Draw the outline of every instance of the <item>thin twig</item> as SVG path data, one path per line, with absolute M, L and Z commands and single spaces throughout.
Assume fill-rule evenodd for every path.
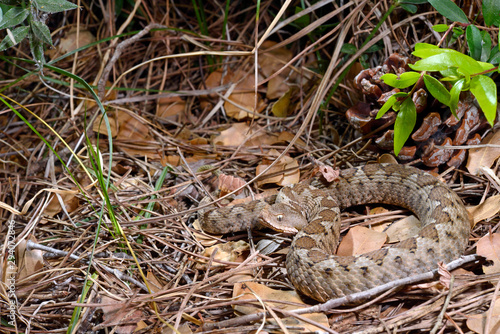
M 43 245 L 35 243 L 28 239 L 27 244 L 27 248 L 28 250 L 32 249 L 36 249 L 41 250 L 64 257 L 67 256 L 72 259 L 78 261 L 83 261 L 88 264 L 88 261 L 76 255 L 63 251 L 59 250 Z M 93 260 L 92 265 L 95 266 L 97 265 L 102 268 L 109 273 L 114 274 L 118 279 L 129 282 L 139 287 L 146 292 L 149 292 L 146 286 L 141 282 L 127 275 L 122 273 L 116 269 L 114 269 L 100 263 L 95 263 Z
M 150 23 L 142 30 L 138 33 L 132 37 L 122 42 L 117 46 L 115 51 L 112 57 L 109 61 L 104 69 L 101 77 L 98 83 L 98 96 L 100 100 L 103 100 L 105 91 L 105 85 L 107 81 L 112 68 L 126 48 L 137 41 L 145 35 L 152 29 L 168 28 L 164 26 L 156 23 Z
M 455 275 L 452 275 L 450 280 L 449 287 L 449 292 L 441 310 L 437 318 L 434 326 L 430 332 L 430 334 L 435 334 L 442 324 L 443 319 L 450 301 L 453 294 L 452 292 L 455 279 Z
M 387 290 L 396 288 L 426 280 L 432 279 L 437 273 L 439 269 L 434 269 L 434 270 L 421 274 L 393 281 L 375 288 L 343 297 L 327 301 L 327 302 L 310 307 L 294 310 L 289 312 L 297 314 L 324 312 L 328 311 L 333 308 L 348 304 L 357 303 L 375 296 Z M 467 263 L 478 261 L 482 259 L 482 257 L 477 255 L 466 255 L 446 265 L 447 270 L 451 271 Z M 256 321 L 262 318 L 267 312 L 261 312 L 259 313 L 239 317 L 240 323 L 246 323 Z M 226 328 L 228 324 L 227 321 L 222 321 L 217 323 L 208 323 L 204 325 L 204 329 Z

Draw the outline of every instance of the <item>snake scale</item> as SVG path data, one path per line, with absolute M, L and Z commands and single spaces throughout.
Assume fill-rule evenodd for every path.
M 342 170 L 338 179 L 320 190 L 309 185 L 299 184 L 283 188 L 277 196 L 267 201 L 255 201 L 240 205 L 198 211 L 201 228 L 210 233 L 224 233 L 240 231 L 255 227 L 259 223 L 284 232 L 299 231 L 294 238 L 286 259 L 286 266 L 289 278 L 295 287 L 304 294 L 320 302 L 367 290 L 392 281 L 437 268 L 438 261 L 447 263 L 461 256 L 467 244 L 470 230 L 470 219 L 467 211 L 458 195 L 432 175 L 412 167 L 393 164 L 370 164 L 361 167 Z M 369 203 L 383 203 L 397 205 L 413 211 L 421 222 L 421 231 L 416 235 L 390 247 L 355 256 L 339 256 L 333 255 L 338 243 L 340 226 L 339 216 L 340 210 L 352 206 Z

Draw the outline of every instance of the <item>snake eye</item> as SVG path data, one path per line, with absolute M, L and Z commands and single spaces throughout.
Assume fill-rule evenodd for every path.
M 278 222 L 281 222 L 283 220 L 283 216 L 284 215 L 280 214 L 276 216 Z

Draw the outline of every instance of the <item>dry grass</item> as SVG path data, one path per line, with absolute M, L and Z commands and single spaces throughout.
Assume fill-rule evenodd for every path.
M 87 29 L 99 40 L 124 32 L 143 31 L 142 35 L 129 42 L 137 33 L 97 44 L 53 64 L 96 85 L 108 81 L 121 89 L 103 99 L 113 126 L 119 124 L 121 134 L 114 138 L 109 195 L 116 219 L 148 279 L 149 294 L 129 249 L 114 231 L 108 208 L 93 175 L 89 176 L 74 159 L 68 167 L 84 190 L 78 193 L 74 182 L 55 156 L 27 125 L 6 108 L 0 112 L 1 140 L 0 201 L 20 211 L 32 199 L 27 212 L 17 215 L 0 206 L 3 283 L 7 283 L 8 232 L 14 231 L 17 243 L 16 320 L 18 332 L 61 333 L 66 331 L 83 290 L 86 273 L 97 274 L 86 296 L 76 331 L 80 333 L 128 332 L 139 323 L 144 333 L 170 333 L 168 328 L 159 318 L 184 330 L 211 333 L 246 333 L 257 330 L 260 324 L 234 314 L 233 306 L 249 302 L 232 300 L 233 284 L 226 280 L 239 273 L 250 271 L 256 281 L 278 289 L 290 289 L 281 252 L 262 255 L 252 250 L 243 265 L 231 261 L 224 270 L 218 270 L 213 259 L 201 255 L 204 248 L 191 225 L 199 200 L 214 188 L 212 172 L 197 172 L 203 165 L 210 165 L 228 175 L 240 176 L 247 182 L 256 176 L 256 168 L 268 154 L 271 147 L 292 156 L 299 164 L 302 178 L 310 177 L 313 161 L 317 160 L 343 168 L 376 159 L 378 154 L 350 128 L 342 114 L 362 96 L 351 86 L 354 73 L 347 76 L 320 114 L 315 112 L 340 73 L 339 69 L 353 58 L 335 52 L 344 42 L 360 47 L 389 5 L 389 1 L 362 1 L 339 12 L 315 31 L 311 25 L 338 8 L 330 2 L 310 15 L 310 24 L 299 27 L 288 24 L 266 37 L 267 30 L 283 4 L 275 1 L 262 1 L 258 28 L 255 23 L 256 6 L 230 2 L 224 37 L 224 2 L 206 1 L 204 10 L 208 36 L 202 36 L 191 2 L 143 1 L 136 12 L 126 5 L 118 18 L 114 18 L 114 2 L 84 2 L 84 10 L 54 15 L 48 20 L 56 46 L 66 39 L 71 26 Z M 265 137 L 283 131 L 300 135 L 300 143 L 307 143 L 307 147 L 285 141 L 271 145 L 266 142 L 233 146 L 214 145 L 214 137 L 237 121 L 228 117 L 219 108 L 210 116 L 212 108 L 230 87 L 224 83 L 210 87 L 206 81 L 213 68 L 240 69 L 249 75 L 254 73 L 256 58 L 251 54 L 256 41 L 272 40 L 288 48 L 296 59 L 290 64 L 304 80 L 304 84 L 297 86 L 292 98 L 294 109 L 286 120 L 269 115 L 246 123 Z M 439 333 L 467 332 L 467 315 L 486 312 L 497 295 L 498 275 L 457 278 L 451 291 L 426 285 L 392 294 L 372 304 L 326 312 L 331 330 L 341 333 L 407 332 L 430 331 L 435 325 L 447 296 L 451 295 Z M 2 85 L 16 83 L 2 93 L 31 110 L 33 115 L 19 109 L 29 122 L 55 149 L 66 163 L 72 154 L 41 120 L 45 120 L 77 154 L 85 167 L 91 168 L 89 152 L 85 147 L 85 135 L 97 146 L 94 118 L 100 114 L 95 105 L 82 103 L 90 94 L 67 78 L 45 68 L 43 78 L 32 75 L 16 81 L 33 67 L 13 58 L 1 67 Z M 370 42 L 380 42 L 381 49 L 368 55 L 367 61 L 372 67 L 377 65 L 393 52 L 407 53 L 416 42 L 438 43 L 428 26 L 443 22 L 442 17 L 423 5 L 416 16 L 397 9 Z M 490 180 L 459 171 L 448 170 L 442 175 L 467 203 L 476 204 L 499 191 Z M 157 117 L 159 99 L 181 97 L 183 110 L 168 118 Z M 474 253 L 475 242 L 489 231 L 497 231 L 499 215 L 475 226 L 468 252 Z M 9 333 L 8 283 L 2 289 L 0 332 Z M 99 145 L 104 175 L 109 172 L 109 145 L 101 134 Z M 28 48 L 26 42 L 6 55 L 30 59 Z M 56 254 L 25 247 L 28 240 L 63 252 Z M 369 217 L 351 212 L 349 224 L 365 222 Z M 148 32 L 143 29 L 152 22 L 173 28 Z M 462 5 L 466 13 L 478 12 L 477 4 L 465 1 Z M 223 241 L 246 240 L 246 233 L 222 237 Z M 67 207 L 62 212 L 53 196 L 54 189 L 59 191 L 60 199 Z M 195 262 L 203 258 L 210 262 L 208 269 L 196 269 Z M 163 168 L 169 168 L 164 182 L 154 189 Z M 212 93 L 212 105 L 204 106 L 201 96 Z M 288 8 L 282 19 L 292 16 L 297 1 Z M 102 228 L 97 230 L 100 208 L 104 208 Z M 264 233 L 256 232 L 253 240 L 270 239 Z M 268 82 L 258 87 L 259 94 L 264 98 Z M 278 324 L 267 324 L 265 330 L 281 330 Z M 87 261 L 92 250 L 94 255 L 90 269 Z M 147 211 L 151 218 L 138 217 Z M 481 266 L 470 268 L 480 274 Z M 256 184 L 247 185 L 258 193 Z M 313 48 L 307 48 L 324 36 Z

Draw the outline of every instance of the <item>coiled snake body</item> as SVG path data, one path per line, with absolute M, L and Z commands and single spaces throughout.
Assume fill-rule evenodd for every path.
M 281 189 L 273 205 L 265 201 L 255 201 L 241 205 L 208 210 L 199 212 L 200 224 L 205 231 L 212 233 L 225 233 L 245 230 L 254 227 L 259 221 L 265 225 L 286 232 L 299 230 L 292 243 L 286 261 L 286 266 L 289 277 L 294 286 L 303 293 L 319 301 L 323 301 L 370 289 L 386 283 L 437 268 L 438 261 L 447 263 L 459 257 L 466 247 L 470 230 L 470 221 L 468 213 L 459 197 L 447 186 L 431 175 L 412 167 L 393 164 L 373 164 L 362 167 L 342 170 L 338 179 L 323 189 L 317 189 L 311 186 L 299 184 Z M 340 228 L 339 211 L 348 207 L 367 203 L 382 203 L 398 205 L 414 212 L 421 222 L 421 230 L 417 236 L 404 240 L 394 246 L 355 256 L 337 256 L 333 254 L 338 242 Z

